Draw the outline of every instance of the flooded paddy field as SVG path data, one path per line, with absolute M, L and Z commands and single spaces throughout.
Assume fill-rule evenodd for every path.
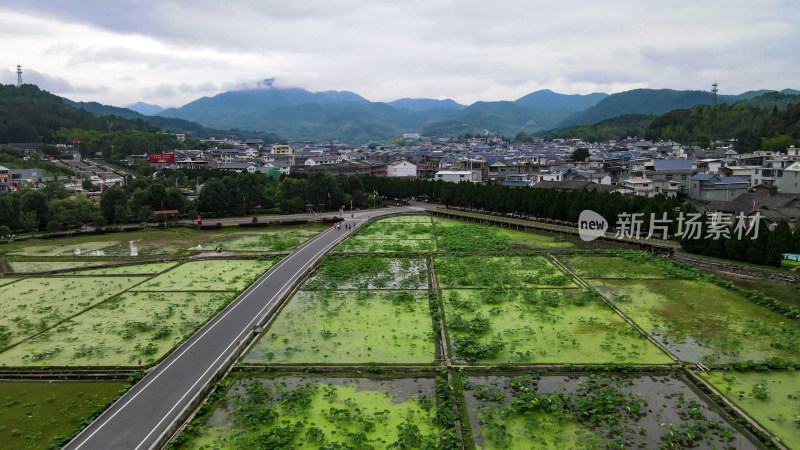
M 727 398 L 742 409 L 789 448 L 800 448 L 800 372 L 793 370 L 788 371 L 715 371 L 700 373 L 701 376 L 715 387 Z
M 371 291 L 367 290 L 349 291 L 317 290 L 319 291 L 298 291 L 283 309 L 252 350 L 242 361 L 247 364 L 360 364 L 367 363 L 390 364 L 433 364 L 435 356 L 434 338 L 427 291 Z
M 191 228 L 178 227 L 162 229 L 154 228 L 139 231 L 78 236 L 48 240 L 42 239 L 32 239 L 20 242 L 14 242 L 3 246 L 0 251 L 11 259 L 18 257 L 81 257 L 89 259 L 112 257 L 185 256 L 221 247 L 226 251 L 255 252 L 266 252 L 290 250 L 330 227 L 320 222 L 294 225 L 276 225 L 256 229 L 250 228 L 228 227 L 212 230 L 199 230 Z
M 669 364 L 672 360 L 598 298 L 597 294 L 589 290 L 569 289 L 535 289 L 519 290 L 496 288 L 491 289 L 453 290 L 447 289 L 442 291 L 447 329 L 452 351 L 457 361 L 471 363 L 564 364 L 602 364 L 606 363 Z
M 176 448 L 242 449 L 248 448 L 433 448 L 439 440 L 439 430 L 436 424 L 436 403 L 433 378 L 394 378 L 285 376 L 261 377 L 244 375 L 231 378 L 231 387 L 210 415 L 197 418 Z
M 691 280 L 593 280 L 589 283 L 635 322 L 670 349 L 680 359 L 690 362 L 710 364 L 777 358 L 798 362 L 800 358 L 800 323 L 756 304 L 738 293 L 705 281 Z
M 536 287 L 577 287 L 572 278 L 558 269 L 546 257 L 535 255 L 507 256 L 443 256 L 435 258 L 435 269 L 441 288 L 500 287 L 513 288 Z
M 630 448 L 693 448 L 754 449 L 759 447 L 738 429 L 714 406 L 680 377 L 667 375 L 621 376 L 603 374 L 575 375 L 545 375 L 532 374 L 519 376 L 470 376 L 464 380 L 464 393 L 475 446 L 482 449 L 559 449 L 619 447 Z
M 58 449 L 65 443 L 62 437 L 71 435 L 89 418 L 106 407 L 118 394 L 125 384 L 121 382 L 62 382 L 0 381 L 0 397 L 3 403 L 0 408 L 0 447 L 12 449 L 30 449 L 49 448 L 49 444 Z

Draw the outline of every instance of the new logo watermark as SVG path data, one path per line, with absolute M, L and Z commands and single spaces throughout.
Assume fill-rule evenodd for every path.
M 674 233 L 674 237 L 686 239 L 704 239 L 717 240 L 721 238 L 729 239 L 733 236 L 740 240 L 748 236 L 752 239 L 757 239 L 759 230 L 760 212 L 756 212 L 750 216 L 740 212 L 737 216 L 726 213 L 718 213 L 712 214 L 703 222 L 701 213 L 686 213 L 680 212 L 674 219 L 668 217 L 667 213 L 662 213 L 660 217 L 651 212 L 648 223 L 644 213 L 622 213 L 618 215 L 615 227 L 615 238 L 624 238 L 637 240 L 654 238 L 665 240 L 669 239 L 671 229 Z M 608 229 L 608 223 L 604 217 L 591 210 L 583 210 L 579 216 L 578 225 L 580 239 L 587 241 L 591 241 L 603 236 Z
M 585 241 L 592 241 L 604 235 L 608 228 L 608 223 L 604 217 L 597 213 L 591 210 L 583 210 L 579 216 L 578 225 L 580 238 Z

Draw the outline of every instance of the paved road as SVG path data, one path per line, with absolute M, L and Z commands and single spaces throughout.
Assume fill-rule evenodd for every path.
M 289 292 L 296 281 L 305 274 L 310 267 L 345 237 L 369 219 L 387 214 L 420 211 L 419 207 L 402 207 L 358 212 L 345 223 L 356 226 L 348 230 L 343 226 L 338 230 L 332 227 L 301 246 L 271 269 L 146 376 L 65 447 L 69 449 L 152 449 L 181 417 L 185 410 L 204 387 L 212 382 L 215 375 L 231 358 L 237 355 L 261 319 L 275 311 L 278 304 Z

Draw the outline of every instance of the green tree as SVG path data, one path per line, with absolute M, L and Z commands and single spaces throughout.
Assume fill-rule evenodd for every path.
M 572 152 L 571 156 L 571 160 L 576 162 L 581 161 L 585 161 L 589 158 L 590 154 L 588 149 L 584 148 L 579 148 Z
M 20 203 L 21 212 L 28 213 L 34 212 L 38 221 L 38 226 L 44 228 L 51 219 L 49 200 L 47 196 L 42 192 L 38 191 L 27 191 L 22 196 Z
M 212 178 L 203 185 L 197 200 L 197 210 L 202 214 L 211 213 L 217 216 L 223 216 L 227 214 L 227 209 L 226 190 L 222 180 L 216 178 Z
M 54 220 L 51 221 L 47 223 L 47 230 L 48 232 L 53 233 L 57 232 L 61 230 L 61 225 L 58 221 Z
M 792 232 L 787 221 L 781 220 L 776 227 L 775 230 L 770 233 L 767 245 L 766 259 L 765 264 L 773 266 L 780 267 L 783 253 L 788 253 L 792 248 Z
M 115 186 L 110 188 L 106 188 L 101 195 L 100 207 L 100 211 L 107 221 L 113 221 L 120 216 L 117 208 L 123 208 L 127 210 L 127 203 L 128 197 L 124 191 L 120 188 Z

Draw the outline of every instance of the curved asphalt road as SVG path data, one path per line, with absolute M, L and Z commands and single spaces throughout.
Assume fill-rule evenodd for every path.
M 387 214 L 420 211 L 418 207 L 398 207 L 357 213 L 345 222 L 355 226 L 348 230 L 343 225 L 339 231 L 332 227 L 299 247 L 267 272 L 215 317 L 184 343 L 109 408 L 64 448 L 71 449 L 151 449 L 172 431 L 194 399 L 208 385 L 214 381 L 214 375 L 239 353 L 257 325 L 266 315 L 274 313 L 281 301 L 291 290 L 294 285 L 320 258 L 354 230 L 369 219 Z

